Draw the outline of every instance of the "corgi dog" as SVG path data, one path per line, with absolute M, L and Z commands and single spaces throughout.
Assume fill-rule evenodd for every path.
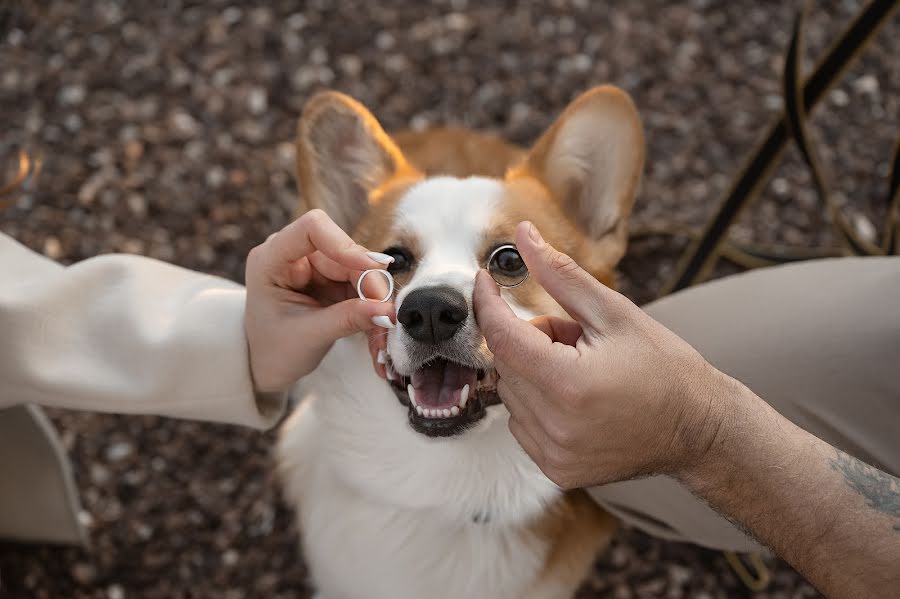
M 362 246 L 394 257 L 396 326 L 370 339 L 361 334 L 338 341 L 315 371 L 297 384 L 302 400 L 281 430 L 277 450 L 279 472 L 289 504 L 297 511 L 304 555 L 319 596 L 324 599 L 529 598 L 571 598 L 617 524 L 582 492 L 564 492 L 545 477 L 524 452 L 508 430 L 509 414 L 498 396 L 491 355 L 473 314 L 472 295 L 477 271 L 486 267 L 497 280 L 521 282 L 501 292 L 519 318 L 529 319 L 544 314 L 566 315 L 528 273 L 512 242 L 515 225 L 526 219 L 534 222 L 545 238 L 601 281 L 612 285 L 614 268 L 626 249 L 628 220 L 643 166 L 645 147 L 641 122 L 630 96 L 612 85 L 592 88 L 572 102 L 529 151 L 490 135 L 456 128 L 388 135 L 365 107 L 341 93 L 323 92 L 309 100 L 299 121 L 296 147 L 301 210 L 322 209 Z

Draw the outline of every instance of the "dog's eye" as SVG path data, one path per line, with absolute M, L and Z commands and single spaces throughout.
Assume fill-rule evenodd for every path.
M 514 287 L 524 282 L 528 275 L 528 270 L 518 251 L 514 245 L 510 244 L 506 244 L 498 247 L 492 252 L 488 260 L 488 269 L 495 282 L 502 287 Z
M 411 270 L 413 260 L 409 251 L 405 248 L 391 247 L 382 252 L 394 258 L 394 261 L 388 266 L 387 270 L 392 274 L 402 273 Z

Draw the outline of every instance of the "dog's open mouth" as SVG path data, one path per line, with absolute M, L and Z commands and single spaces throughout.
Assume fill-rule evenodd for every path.
M 494 370 L 485 371 L 439 358 L 433 359 L 416 370 L 408 377 L 402 376 L 394 370 L 391 360 L 388 356 L 386 367 L 389 382 L 400 402 L 408 408 L 409 421 L 413 429 L 428 436 L 443 437 L 457 435 L 485 416 L 487 406 L 499 404 L 500 400 L 496 390 L 496 374 Z

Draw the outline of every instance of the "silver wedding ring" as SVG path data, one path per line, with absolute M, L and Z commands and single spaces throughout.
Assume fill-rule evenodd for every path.
M 390 300 L 393 296 L 395 284 L 393 276 L 387 270 L 381 269 L 370 269 L 362 272 L 359 277 L 356 288 L 360 298 L 365 301 L 377 301 L 380 303 L 384 303 Z M 382 299 L 378 300 L 368 298 L 364 293 L 362 289 L 362 285 L 365 277 L 371 273 L 379 273 L 385 277 L 388 283 L 389 288 L 387 294 Z

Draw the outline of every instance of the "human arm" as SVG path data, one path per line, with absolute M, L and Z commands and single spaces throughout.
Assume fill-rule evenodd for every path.
M 691 490 L 781 554 L 827 594 L 837 596 L 880 596 L 900 583 L 900 517 L 898 480 L 856 461 L 790 423 L 738 382 L 711 367 L 694 349 L 620 295 L 600 285 L 570 260 L 546 245 L 526 223 L 517 230 L 517 246 L 533 276 L 575 320 L 542 317 L 530 324 L 515 318 L 484 274 L 476 284 L 475 313 L 491 348 L 501 377 L 500 394 L 511 413 L 510 430 L 550 478 L 564 487 L 588 486 L 653 474 L 668 474 L 682 480 Z
M 379 267 L 378 263 L 321 214 L 315 213 L 297 220 L 253 251 L 248 261 L 248 292 L 234 283 L 138 256 L 107 255 L 64 267 L 38 255 L 0 234 L 0 405 L 35 403 L 48 406 L 126 413 L 146 413 L 267 427 L 275 423 L 283 410 L 287 386 L 313 369 L 335 338 L 371 327 L 371 316 L 391 314 L 391 305 L 348 300 L 349 281 L 357 269 Z
M 717 372 L 707 391 L 714 393 L 718 413 L 709 416 L 720 425 L 712 439 L 698 438 L 702 453 L 669 472 L 702 499 L 778 553 L 828 597 L 893 597 L 900 585 L 900 480 L 867 464 L 834 447 L 785 419 L 744 385 Z

